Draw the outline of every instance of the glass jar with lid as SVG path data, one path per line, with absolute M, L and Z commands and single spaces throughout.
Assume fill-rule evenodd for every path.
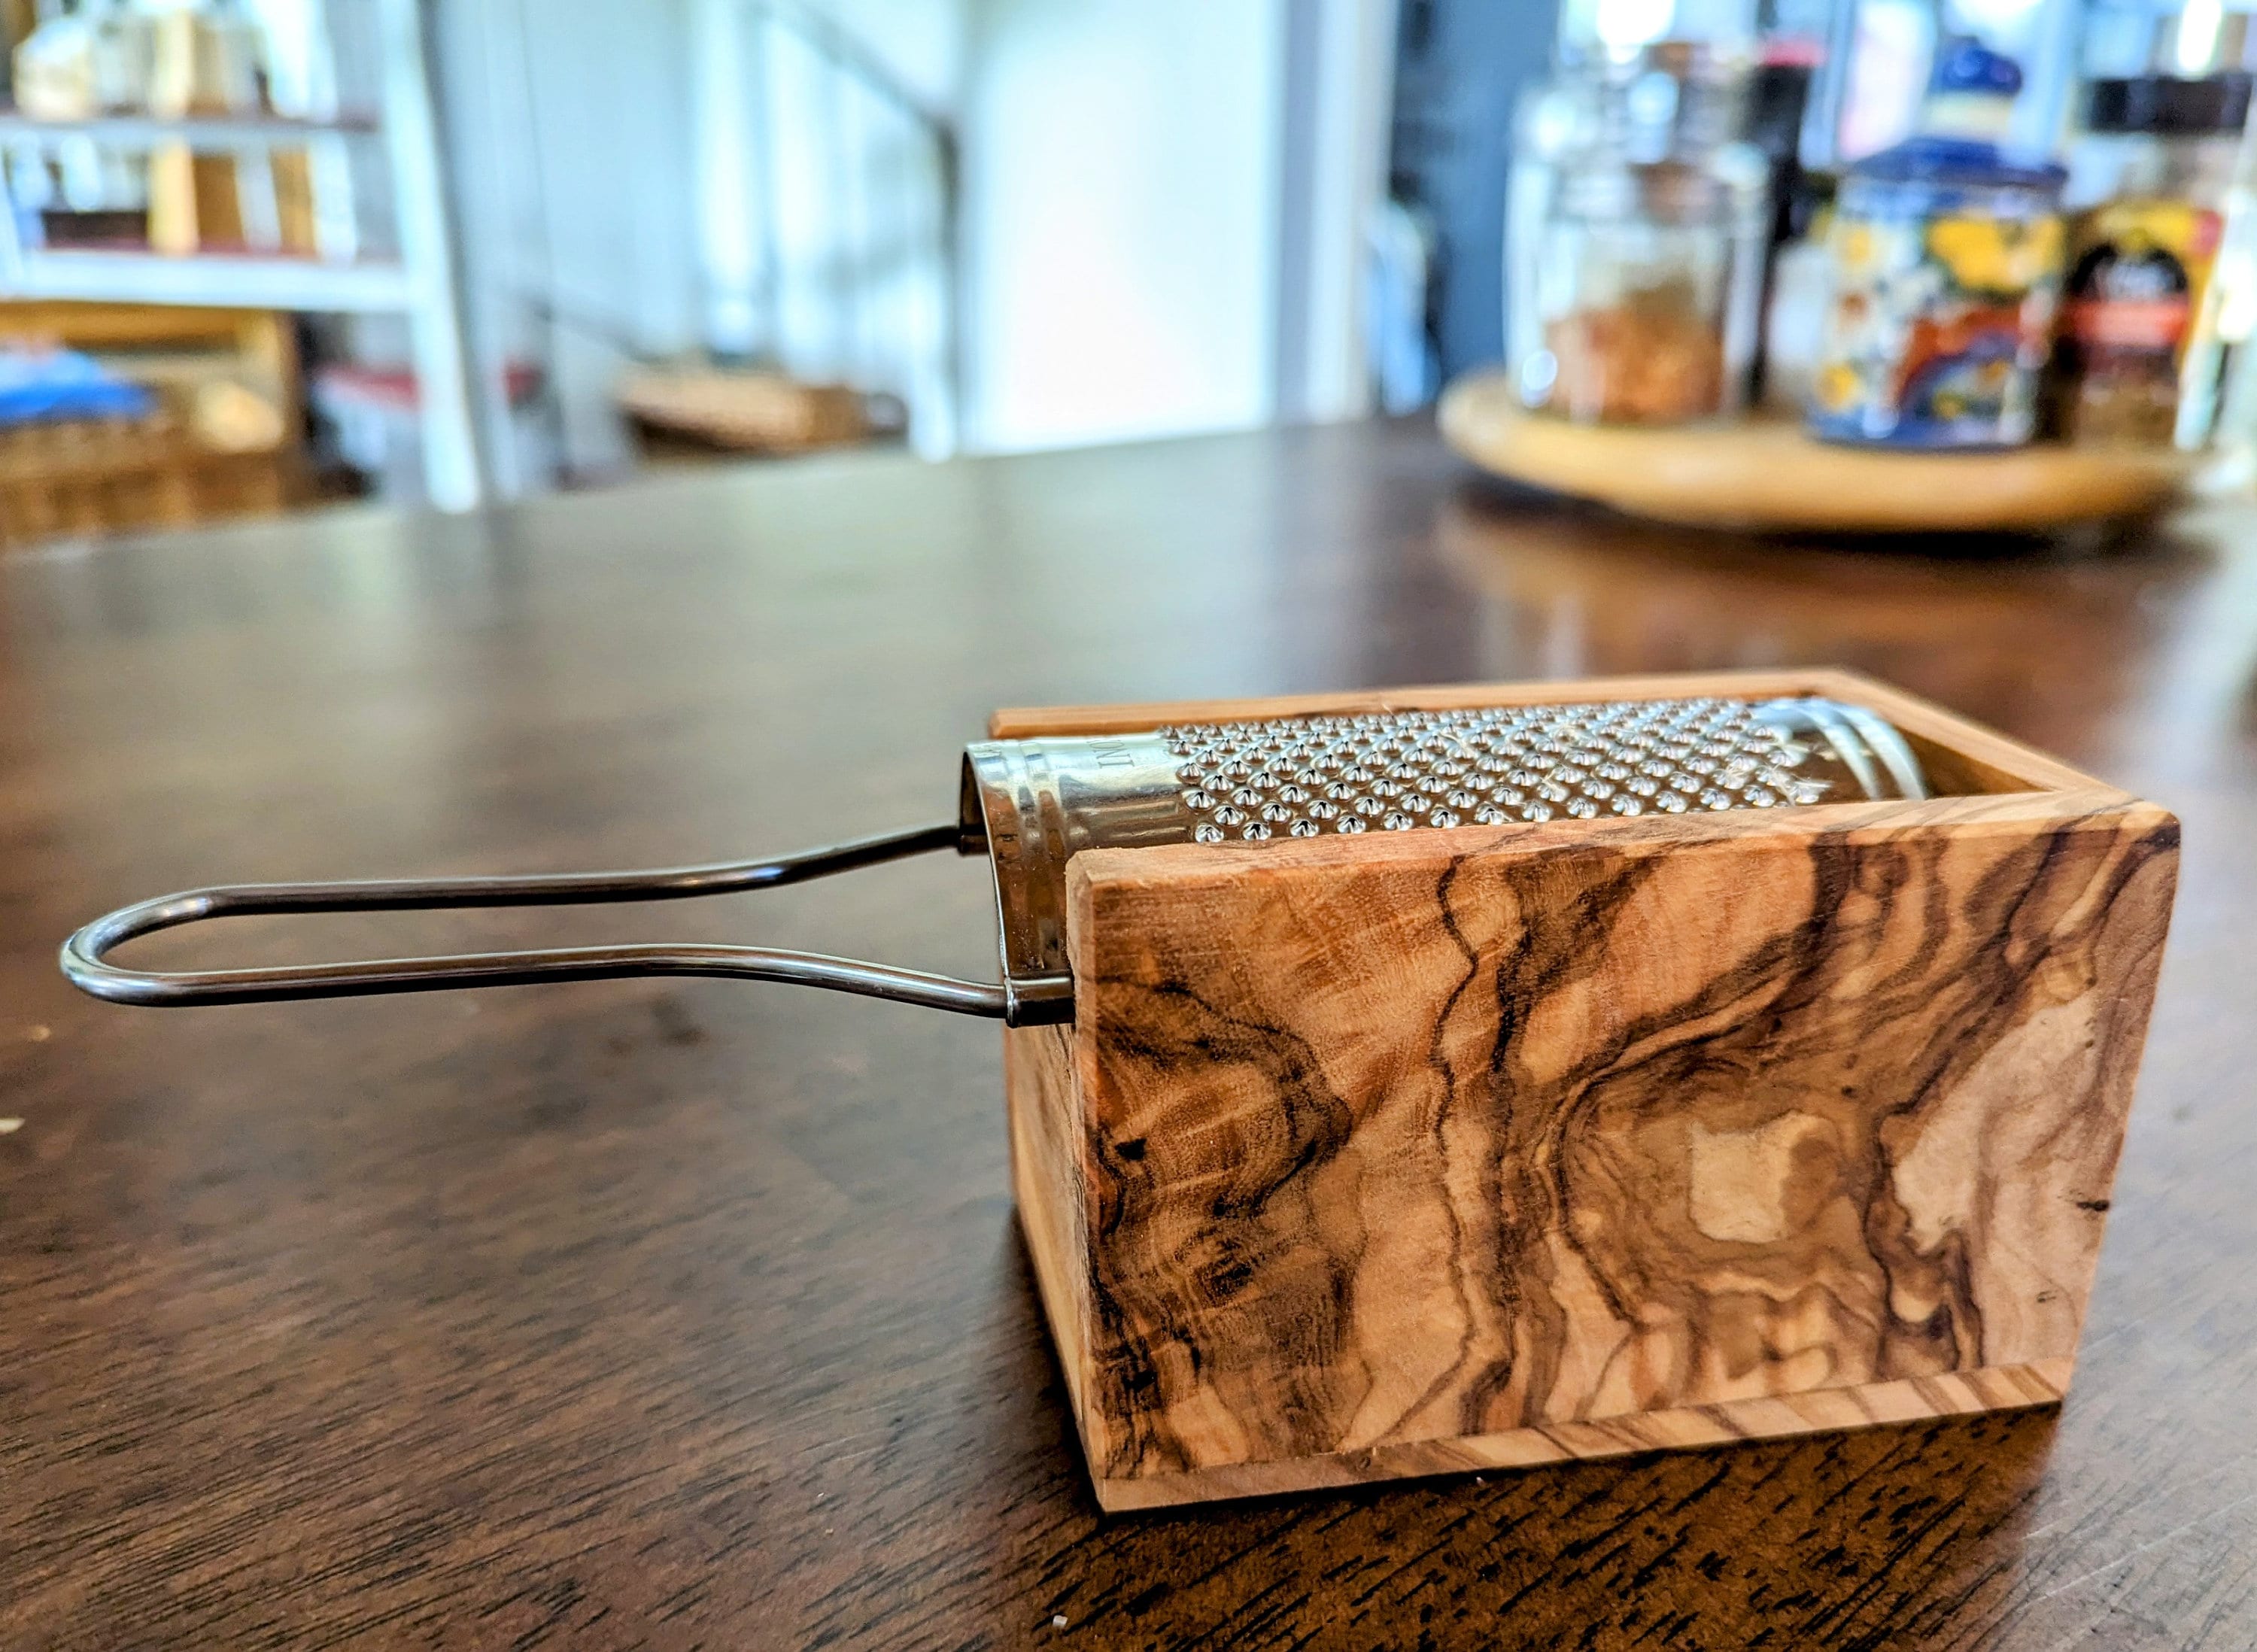
M 1759 152 L 1735 138 L 1747 66 L 1742 56 L 1692 41 L 1660 41 L 1564 74 L 1523 105 L 1508 224 L 1509 364 L 1523 406 L 1580 422 L 1670 424 L 1736 414 L 1744 408 L 1758 333 L 1767 216 L 1767 168 Z

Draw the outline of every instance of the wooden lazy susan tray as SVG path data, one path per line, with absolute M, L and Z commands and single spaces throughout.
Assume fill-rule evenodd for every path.
M 2039 446 L 1999 453 L 1921 453 L 1838 447 L 1812 441 L 1793 422 L 1779 420 L 1664 428 L 1581 426 L 1525 412 L 1502 371 L 1461 378 L 1447 392 L 1440 406 L 1440 428 L 1454 448 L 1482 468 L 1520 483 L 1666 522 L 1716 527 L 1892 533 L 2041 530 L 2142 515 L 2167 505 L 2194 479 L 2194 455 Z

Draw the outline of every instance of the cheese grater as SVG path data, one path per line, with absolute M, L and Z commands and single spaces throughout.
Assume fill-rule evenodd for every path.
M 1196 844 L 1234 853 L 1312 839 L 1926 797 L 1921 766 L 1899 731 L 1878 714 L 1840 700 L 1804 696 L 1759 702 L 1703 697 L 1302 717 L 1157 726 L 1146 732 L 978 742 L 964 752 L 958 820 L 768 858 L 675 869 L 554 875 L 231 886 L 186 892 L 123 908 L 87 925 L 64 945 L 61 967 L 78 987 L 110 1001 L 163 1007 L 652 975 L 715 976 L 787 982 L 895 999 L 1029 1026 L 1072 1020 L 1074 992 L 1065 953 L 1065 866 L 1081 850 Z M 110 963 L 110 951 L 139 935 L 229 915 L 660 900 L 771 888 L 945 848 L 990 858 L 997 905 L 1001 979 L 992 985 L 816 954 L 723 944 L 633 944 L 353 961 L 319 965 L 146 972 Z
M 208 888 L 124 908 L 72 937 L 62 966 L 88 992 L 127 1003 L 187 1005 L 648 974 L 794 981 L 998 1019 L 1016 1220 L 1099 1504 L 1113 1511 L 1854 1427 L 2058 1401 L 2072 1371 L 2174 891 L 2179 828 L 2169 813 L 1935 707 L 1844 673 L 1817 671 L 1592 684 L 1551 705 L 1511 685 L 1302 701 L 1009 712 L 964 753 L 954 820 L 774 858 L 642 872 Z M 647 900 L 762 888 L 945 848 L 988 858 L 998 919 L 1000 978 L 985 983 L 751 945 L 610 946 L 159 974 L 109 963 L 110 950 L 150 931 L 237 914 Z

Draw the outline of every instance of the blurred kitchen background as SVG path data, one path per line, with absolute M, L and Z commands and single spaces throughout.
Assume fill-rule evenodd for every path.
M 2246 174 L 2247 19 L 2214 0 L 0 0 L 9 82 L 0 116 L 0 544 L 282 511 L 355 495 L 453 509 L 650 470 L 890 444 L 939 458 L 1414 411 L 1457 378 L 1510 361 L 1525 406 L 1542 412 L 1576 371 L 1528 251 L 1547 231 L 1507 221 L 1575 201 L 1566 131 L 1628 110 L 1628 154 L 1652 127 L 1669 165 L 1699 173 L 1726 149 L 1761 156 L 1759 244 L 1709 306 L 1803 304 L 1803 316 L 1714 321 L 1723 371 L 1749 380 L 1775 332 L 1779 386 L 1809 378 L 1826 275 L 1794 277 L 1793 251 L 1829 214 L 1841 173 L 1913 137 L 1942 92 L 1996 94 L 2006 149 L 2067 158 L 2091 137 L 2094 83 L 2208 85 L 2199 109 L 2129 116 L 2131 138 L 2204 140 L 2225 167 L 2154 184 L 2229 223 Z M 2238 323 L 2228 313 L 2211 378 L 2225 385 Z M 1689 413 L 1736 412 L 1710 385 Z M 2222 411 L 2199 440 L 2234 434 Z

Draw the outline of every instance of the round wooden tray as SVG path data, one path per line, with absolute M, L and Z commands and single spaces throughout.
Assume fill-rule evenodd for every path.
M 1471 374 L 1451 386 L 1440 401 L 1440 428 L 1454 448 L 1480 466 L 1512 480 L 1665 522 L 1719 527 L 1875 532 L 2026 531 L 2140 515 L 2165 505 L 2191 481 L 2197 466 L 2193 455 L 2041 446 L 1997 453 L 1929 454 L 1839 447 L 1814 441 L 1792 422 L 1764 418 L 1737 424 L 1656 428 L 1579 426 L 1525 412 L 1502 371 Z

